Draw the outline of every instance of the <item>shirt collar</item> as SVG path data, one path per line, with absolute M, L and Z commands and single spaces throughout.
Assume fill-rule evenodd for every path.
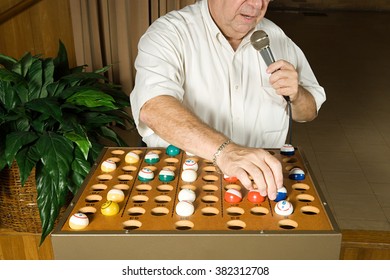
M 218 39 L 219 36 L 223 36 L 223 35 L 218 27 L 215 23 L 211 16 L 208 5 L 208 0 L 202 0 L 201 3 L 201 11 L 203 18 L 204 18 L 208 28 L 213 35 L 214 37 Z
M 212 18 L 209 9 L 208 4 L 208 0 L 201 0 L 201 11 L 202 15 L 205 20 L 207 27 L 210 31 L 214 38 L 215 38 L 220 42 L 222 42 L 222 40 L 226 41 L 226 39 Z M 244 37 L 240 45 L 245 46 L 250 43 L 250 38 L 254 31 L 261 29 L 262 23 L 261 21 L 258 25 Z

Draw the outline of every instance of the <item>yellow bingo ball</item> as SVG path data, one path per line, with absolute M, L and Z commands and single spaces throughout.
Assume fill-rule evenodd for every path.
M 118 189 L 111 189 L 107 194 L 107 200 L 111 201 L 116 202 L 118 203 L 123 201 L 125 196 L 123 191 Z
M 113 216 L 119 213 L 119 207 L 118 203 L 108 200 L 101 206 L 101 213 L 106 216 Z
M 129 164 L 133 164 L 138 163 L 140 158 L 139 159 L 139 155 L 133 152 L 130 152 L 126 154 L 125 158 L 125 162 Z

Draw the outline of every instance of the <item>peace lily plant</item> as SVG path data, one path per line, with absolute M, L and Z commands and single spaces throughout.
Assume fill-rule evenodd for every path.
M 131 120 L 124 107 L 129 106 L 128 96 L 117 86 L 109 83 L 102 74 L 110 68 L 106 67 L 94 72 L 85 72 L 85 66 L 69 68 L 67 53 L 64 45 L 60 42 L 57 58 L 45 58 L 27 53 L 18 60 L 5 55 L 0 55 L 0 170 L 10 167 L 15 160 L 19 168 L 22 186 L 35 167 L 36 186 L 38 195 L 37 202 L 42 224 L 41 244 L 53 228 L 61 209 L 67 202 L 69 197 L 77 192 L 103 147 L 102 140 L 108 140 L 119 146 L 127 145 L 112 128 L 113 123 L 124 126 L 126 122 Z

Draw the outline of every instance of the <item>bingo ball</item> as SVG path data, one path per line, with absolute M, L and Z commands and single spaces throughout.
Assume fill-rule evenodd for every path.
M 187 159 L 187 161 L 186 159 L 183 165 L 183 170 L 187 170 L 190 169 L 196 171 L 198 170 L 198 164 L 195 160 L 191 159 Z
M 197 173 L 196 171 L 191 169 L 186 169 L 188 170 L 183 170 L 181 175 L 181 179 L 186 182 L 191 183 L 195 181 L 196 181 L 197 177 Z
M 115 170 L 116 168 L 116 163 L 114 161 L 110 160 L 105 160 L 101 165 L 101 170 L 104 172 L 111 172 Z
M 116 202 L 118 203 L 123 201 L 125 196 L 123 191 L 119 189 L 111 189 L 107 194 L 107 200 L 111 201 Z
M 101 213 L 106 216 L 113 216 L 119 213 L 119 207 L 118 203 L 117 203 L 113 201 L 107 200 L 101 207 Z
M 195 209 L 194 208 L 193 204 L 189 201 L 181 201 L 177 203 L 175 210 L 176 214 L 180 216 L 185 217 L 191 216 L 194 212 Z
M 237 177 L 233 176 L 224 175 L 224 180 L 227 182 L 232 183 L 236 183 L 238 181 Z
M 287 190 L 284 186 L 282 187 L 277 190 L 277 194 L 275 200 L 273 201 L 278 202 L 282 200 L 285 200 L 287 197 Z
M 293 213 L 293 208 L 292 204 L 288 201 L 287 200 L 284 200 L 280 201 L 276 204 L 274 209 L 276 214 L 283 216 L 287 216 Z
M 150 152 L 146 154 L 145 158 L 145 162 L 150 164 L 154 164 L 158 162 L 159 162 L 160 159 L 158 154 L 153 152 Z
M 126 154 L 125 158 L 125 162 L 129 164 L 134 164 L 139 162 L 139 155 L 133 152 L 130 152 Z
M 300 181 L 305 179 L 305 174 L 303 170 L 299 168 L 294 168 L 290 170 L 289 175 L 289 179 Z
M 290 144 L 286 144 L 281 147 L 280 152 L 283 155 L 290 156 L 295 154 L 295 148 Z
M 226 202 L 231 203 L 237 203 L 241 202 L 242 198 L 242 196 L 241 192 L 235 189 L 228 189 L 225 193 L 224 198 Z
M 145 167 L 143 168 L 142 168 L 138 175 L 138 179 L 143 182 L 147 182 L 153 180 L 154 176 L 154 174 L 152 170 L 149 168 Z
M 76 213 L 72 215 L 69 220 L 69 226 L 70 228 L 75 230 L 79 230 L 83 229 L 88 226 L 89 222 L 88 216 L 83 213 Z
M 169 145 L 166 149 L 166 154 L 170 156 L 176 156 L 180 153 L 180 149 L 175 146 L 171 145 Z
M 183 189 L 179 192 L 178 196 L 178 200 L 181 201 L 187 201 L 194 202 L 196 198 L 196 195 L 194 191 L 189 189 Z
M 259 190 L 250 190 L 247 195 L 248 202 L 249 201 L 253 203 L 260 203 L 264 201 L 265 199 L 265 197 L 261 195 Z
M 163 182 L 169 182 L 174 180 L 175 176 L 174 171 L 171 170 L 167 168 L 163 168 L 159 173 L 159 180 Z

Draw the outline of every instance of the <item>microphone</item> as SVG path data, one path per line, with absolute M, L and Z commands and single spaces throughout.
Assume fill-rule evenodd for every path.
M 269 46 L 270 44 L 269 38 L 266 32 L 262 30 L 256 30 L 251 36 L 250 40 L 252 45 L 256 50 L 260 52 L 261 55 L 267 66 L 275 62 L 272 52 Z M 289 96 L 283 96 L 288 103 L 290 100 Z

